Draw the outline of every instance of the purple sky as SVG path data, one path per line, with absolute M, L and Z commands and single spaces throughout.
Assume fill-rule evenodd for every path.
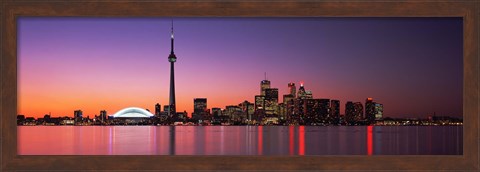
M 314 98 L 340 99 L 342 115 L 346 101 L 359 101 L 363 103 L 367 97 L 373 97 L 375 101 L 383 104 L 385 117 L 424 117 L 434 112 L 438 115 L 462 116 L 463 76 L 463 22 L 461 18 L 174 18 L 175 38 L 175 53 L 178 59 L 175 68 L 178 111 L 193 112 L 193 98 L 205 96 L 208 100 L 208 108 L 237 104 L 245 100 L 252 102 L 260 90 L 260 84 L 265 72 L 273 87 L 279 88 L 279 100 L 287 92 L 287 82 L 304 82 L 306 90 L 312 90 Z M 19 77 L 19 113 L 29 116 L 39 116 L 51 112 L 53 116 L 72 115 L 74 109 L 82 109 L 86 115 L 98 114 L 100 110 L 105 109 L 112 114 L 124 107 L 135 106 L 154 110 L 154 103 L 167 104 L 169 87 L 169 65 L 167 59 L 170 47 L 170 18 L 79 18 L 23 17 L 18 19 Z

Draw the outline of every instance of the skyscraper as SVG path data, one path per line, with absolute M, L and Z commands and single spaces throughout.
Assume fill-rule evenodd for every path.
M 265 96 L 263 95 L 256 95 L 255 98 L 255 111 L 259 110 L 263 110 L 265 107 Z
M 320 120 L 321 116 L 320 111 L 321 111 L 320 106 L 320 99 L 300 99 L 301 103 L 302 102 L 304 103 L 301 105 L 304 112 L 303 113 L 301 124 L 306 125 L 313 125 L 321 122 Z
M 383 117 L 383 104 L 377 103 L 375 103 L 375 120 L 381 120 Z
M 363 108 L 364 110 L 362 103 L 360 102 L 355 102 L 354 105 L 354 121 L 357 122 L 362 121 L 364 117 L 363 116 L 364 112 L 363 114 Z
M 338 125 L 340 122 L 340 101 L 338 100 L 331 100 L 330 107 L 331 107 L 330 110 L 330 118 L 332 123 L 336 125 Z
M 100 119 L 103 121 L 101 122 L 105 122 L 107 118 L 107 114 L 106 110 L 101 110 L 100 113 Z
M 252 115 L 252 120 L 260 121 L 265 115 L 265 96 L 263 95 L 256 95 L 255 98 L 255 111 L 253 117 Z
M 349 101 L 345 104 L 345 120 L 347 124 L 347 125 L 351 125 L 355 124 L 355 106 L 353 102 Z
M 202 113 L 207 111 L 207 99 L 205 98 L 194 98 L 194 113 Z
M 270 115 L 273 114 L 278 105 L 278 88 L 266 88 L 265 91 L 265 113 Z
M 155 115 L 158 116 L 160 115 L 161 111 L 161 106 L 158 102 L 155 106 Z
M 319 107 L 320 121 L 325 124 L 328 123 L 329 116 L 330 112 L 330 99 L 319 99 Z
M 252 115 L 254 114 L 255 106 L 254 108 L 254 103 L 248 102 L 250 101 L 245 100 L 245 101 L 239 104 L 239 106 L 246 115 L 246 117 L 248 120 L 252 120 Z
M 261 90 L 261 95 L 264 96 L 265 96 L 265 89 L 271 88 L 270 87 L 270 81 L 265 79 L 266 80 L 262 80 L 261 83 L 260 87 L 261 85 L 261 89 L 260 92 Z
M 82 110 L 75 110 L 74 112 L 74 116 L 75 122 L 80 122 L 81 121 L 83 117 L 82 118 L 83 114 Z
M 301 84 L 300 82 L 300 87 L 298 91 L 298 96 L 296 96 L 300 99 L 305 99 L 306 98 L 306 94 L 305 89 L 302 82 Z
M 174 40 L 173 25 L 173 21 L 172 19 L 171 32 L 171 52 L 168 58 L 168 62 L 169 61 L 171 65 L 170 78 L 170 89 L 169 104 L 169 108 L 168 115 L 171 117 L 175 115 L 176 113 L 175 91 L 174 76 L 174 63 L 175 63 L 177 58 L 175 54 L 174 53 Z
M 291 82 L 292 83 L 288 83 L 288 86 L 289 94 L 293 96 L 294 99 L 296 96 L 296 88 L 295 83 Z
M 207 99 L 205 98 L 194 98 L 194 111 L 192 115 L 192 118 L 195 120 L 204 120 L 207 116 Z
M 374 103 L 372 98 L 367 98 L 365 104 L 365 115 L 366 121 L 370 124 L 372 124 L 374 122 L 375 118 L 375 103 Z

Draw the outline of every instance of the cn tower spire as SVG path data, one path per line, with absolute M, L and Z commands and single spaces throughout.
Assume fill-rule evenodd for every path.
M 173 117 L 176 113 L 176 108 L 175 93 L 175 89 L 174 64 L 175 63 L 177 58 L 175 54 L 174 53 L 174 43 L 173 24 L 173 20 L 172 18 L 171 29 L 171 52 L 168 58 L 168 60 L 170 63 L 170 80 L 169 105 L 169 109 L 168 113 L 170 117 Z
M 171 54 L 174 54 L 174 35 L 173 24 L 173 20 L 172 18 L 171 25 Z

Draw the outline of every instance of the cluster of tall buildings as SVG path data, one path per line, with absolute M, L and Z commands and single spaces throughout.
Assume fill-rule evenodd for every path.
M 377 120 L 381 120 L 383 116 L 383 105 L 379 103 L 373 102 L 373 98 L 367 98 L 365 105 L 365 113 L 364 113 L 362 103 L 358 102 L 354 103 L 347 101 L 344 115 L 340 116 L 341 110 L 341 104 L 339 100 L 331 99 L 317 99 L 313 97 L 312 91 L 305 89 L 304 84 L 300 82 L 300 86 L 297 91 L 295 83 L 288 83 L 288 94 L 283 95 L 283 102 L 280 102 L 278 97 L 278 88 L 271 88 L 270 81 L 265 79 L 260 82 L 260 95 L 255 95 L 255 102 L 253 116 L 249 121 L 253 121 L 262 124 L 271 123 L 276 124 L 299 125 L 337 125 L 344 124 L 349 125 L 372 124 Z
M 365 104 L 350 101 L 346 102 L 343 115 L 341 115 L 341 101 L 333 99 L 318 99 L 313 97 L 312 91 L 306 90 L 302 82 L 298 90 L 295 83 L 287 83 L 288 94 L 283 95 L 283 101 L 279 101 L 279 88 L 271 88 L 271 82 L 266 79 L 260 82 L 260 87 L 259 94 L 254 96 L 254 102 L 250 102 L 246 100 L 236 105 L 228 105 L 224 108 L 216 107 L 209 109 L 207 107 L 207 98 L 193 98 L 194 108 L 191 118 L 187 117 L 187 113 L 183 112 L 172 115 L 169 114 L 169 105 L 165 105 L 163 111 L 161 111 L 161 106 L 157 103 L 155 107 L 155 115 L 164 123 L 180 122 L 197 124 L 242 125 L 365 125 L 372 124 L 383 118 L 383 105 L 379 103 L 374 102 L 372 98 L 367 98 Z

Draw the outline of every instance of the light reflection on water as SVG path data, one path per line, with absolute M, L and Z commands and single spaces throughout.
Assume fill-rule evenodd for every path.
M 461 155 L 463 151 L 463 135 L 462 126 L 18 126 L 18 154 L 23 155 Z

